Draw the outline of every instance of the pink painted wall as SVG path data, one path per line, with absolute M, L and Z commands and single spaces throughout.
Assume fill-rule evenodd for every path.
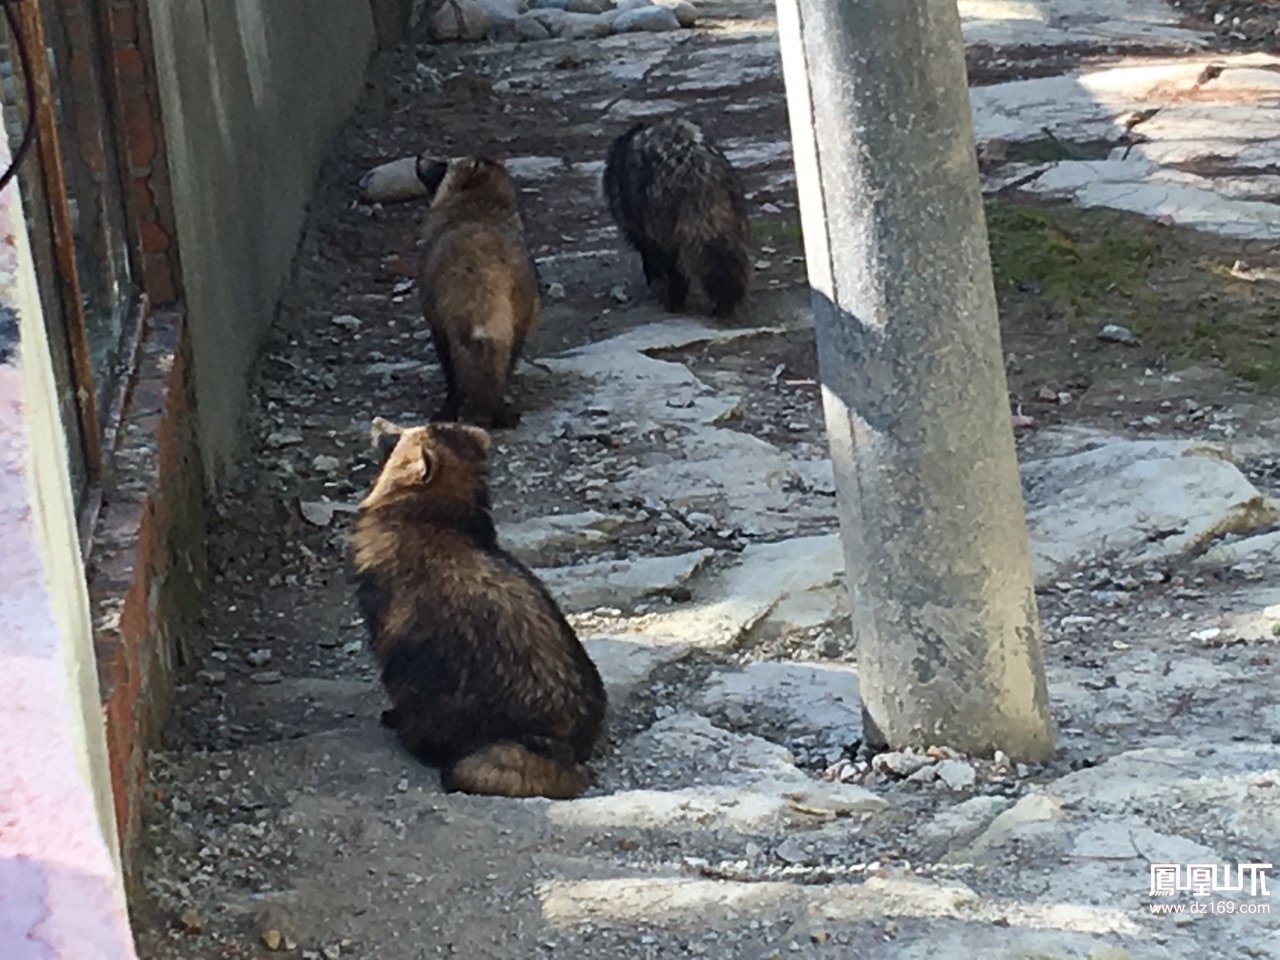
M 37 301 L 32 292 L 29 255 L 16 232 L 11 188 L 0 203 L 0 216 L 9 226 L 0 249 L 0 960 L 135 960 L 135 953 L 118 872 L 101 814 L 103 797 L 94 791 L 90 742 L 101 730 L 86 730 L 86 715 L 101 724 L 101 707 L 85 702 L 85 670 L 93 670 L 92 642 L 70 512 L 70 494 L 64 474 L 65 442 L 51 394 L 52 374 Z M 50 536 L 69 538 L 70 543 L 48 543 Z M 17 341 L 19 316 L 23 330 L 22 350 Z M 37 463 L 45 464 L 37 482 Z
M 95 795 L 79 758 L 83 737 L 77 734 L 69 665 L 63 662 L 64 648 L 52 611 L 57 599 L 50 592 L 34 518 L 20 374 L 15 357 L 0 367 L 0 570 L 0 958 L 7 960 L 103 960 L 135 957 L 116 867 L 99 824 Z

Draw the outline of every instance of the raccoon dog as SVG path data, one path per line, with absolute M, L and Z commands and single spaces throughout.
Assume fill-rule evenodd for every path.
M 614 141 L 606 159 L 602 183 L 612 216 L 628 243 L 641 254 L 646 280 L 670 311 L 684 311 L 691 281 L 696 279 L 711 302 L 714 317 L 730 316 L 745 298 L 753 269 L 747 252 L 750 230 L 742 187 L 736 172 L 721 151 L 690 121 L 668 118 L 653 124 L 637 123 Z
M 373 423 L 373 439 L 383 465 L 370 493 L 361 504 L 353 536 L 353 564 L 359 603 L 393 708 L 382 715 L 408 749 L 424 762 L 441 768 L 444 790 L 518 797 L 572 798 L 582 792 L 592 779 L 586 765 L 600 730 L 607 703 L 600 675 L 551 595 L 529 570 L 497 545 L 487 486 L 489 434 L 468 424 L 438 422 L 405 430 L 379 418 Z
M 469 419 L 490 428 L 515 426 L 520 419 L 505 395 L 506 382 L 527 337 L 537 322 L 540 307 L 539 284 L 525 243 L 513 185 L 501 162 L 470 155 L 441 162 L 420 156 L 416 170 L 431 199 L 424 229 L 419 284 L 422 307 L 446 379 L 447 397 L 434 420 Z

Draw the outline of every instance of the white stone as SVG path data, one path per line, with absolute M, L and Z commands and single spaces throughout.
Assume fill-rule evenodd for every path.
M 1196 564 L 1202 566 L 1232 565 L 1244 562 L 1255 562 L 1275 559 L 1280 548 L 1280 531 L 1272 531 L 1213 547 L 1197 558 Z
M 969 43 L 986 43 L 998 46 L 1057 46 L 1075 44 L 1102 44 L 1110 46 L 1146 46 L 1155 42 L 1180 43 L 1188 47 L 1202 46 L 1206 36 L 1183 27 L 1179 14 L 1160 0 L 959 0 L 964 36 Z
M 1099 821 L 1073 833 L 1068 840 L 1067 851 L 1072 857 L 1113 861 L 1128 859 L 1139 859 L 1151 862 L 1200 863 L 1222 863 L 1215 851 L 1203 845 L 1179 836 L 1159 833 L 1140 821 L 1124 819 L 1116 821 Z
M 636 32 L 662 32 L 680 29 L 681 25 L 676 13 L 672 10 L 658 6 L 648 6 L 622 12 L 613 20 L 613 27 L 616 33 L 622 34 Z
M 739 556 L 737 564 L 695 583 L 691 604 L 653 616 L 638 629 L 642 632 L 670 637 L 704 649 L 731 647 L 749 630 L 765 618 L 784 596 L 826 584 L 842 576 L 843 560 L 838 534 L 748 546 Z
M 464 42 L 482 40 L 490 30 L 491 20 L 484 6 L 477 0 L 444 0 L 443 4 L 431 17 L 428 24 L 429 34 L 432 40 L 439 42 L 456 41 Z
M 522 0 L 476 0 L 490 18 L 491 30 L 511 23 L 528 10 L 528 4 Z
M 653 642 L 643 637 L 628 638 L 621 636 L 582 637 L 582 642 L 602 677 L 610 704 L 616 707 L 626 699 L 636 687 L 645 682 L 656 668 L 682 658 L 690 648 L 686 644 Z
M 499 526 L 499 544 L 525 563 L 536 566 L 552 553 L 569 548 L 584 547 L 606 542 L 611 532 L 623 522 L 621 518 L 589 510 L 571 514 L 559 514 L 533 518 L 517 523 Z
M 671 10 L 676 16 L 679 26 L 683 28 L 691 28 L 696 25 L 698 18 L 697 8 L 687 0 L 652 0 L 658 5 Z
M 1031 192 L 1051 197 L 1068 197 L 1081 206 L 1099 206 L 1128 211 L 1152 217 L 1166 217 L 1177 224 L 1224 236 L 1243 239 L 1280 239 L 1280 208 L 1262 201 L 1236 200 L 1220 195 L 1207 180 L 1178 172 L 1171 172 L 1140 156 L 1127 160 L 1061 161 L 1024 187 Z
M 702 549 L 697 551 L 673 556 L 641 557 L 629 560 L 608 560 L 561 567 L 538 569 L 534 571 L 565 610 L 575 612 L 606 606 L 627 606 L 646 596 L 672 590 L 683 585 L 715 555 L 715 550 Z
M 1023 840 L 1060 833 L 1061 799 L 1044 793 L 1031 793 L 1024 796 L 1011 808 L 999 814 L 967 850 L 953 855 L 952 859 L 961 859 L 965 857 L 984 853 L 992 848 L 1003 848 L 1013 839 Z
M 548 26 L 531 11 L 518 17 L 512 24 L 511 28 L 513 36 L 518 40 L 533 41 L 544 40 L 550 38 L 552 34 Z
M 976 796 L 941 811 L 917 830 L 917 835 L 927 842 L 965 842 L 982 830 L 998 815 L 1008 808 L 1012 802 L 1002 797 Z
M 426 188 L 418 177 L 416 171 L 417 157 L 407 157 L 382 164 L 365 174 L 358 183 L 361 199 L 368 203 L 383 203 L 404 201 L 423 198 L 427 196 Z
M 1122 562 L 1147 562 L 1193 553 L 1204 548 L 1213 537 L 1228 533 L 1246 533 L 1276 521 L 1275 512 L 1219 448 L 1183 441 L 1144 441 L 1114 440 L 1095 449 L 1030 462 L 1022 467 L 1033 563 L 1039 583 L 1053 578 L 1065 565 L 1082 562 L 1103 551 L 1117 551 Z
M 976 782 L 976 773 L 970 764 L 961 760 L 953 759 L 945 759 L 938 762 L 935 767 L 938 777 L 950 790 L 957 791 L 967 789 L 973 786 Z
M 822 743 L 843 746 L 858 738 L 862 728 L 861 705 L 856 670 L 849 665 L 806 662 L 759 661 L 751 663 L 740 671 L 717 671 L 694 701 L 697 708 L 714 716 L 731 706 L 742 709 L 755 720 L 784 726 L 789 735 L 813 735 Z
M 590 39 L 608 36 L 612 31 L 612 25 L 600 15 L 546 9 L 535 11 L 535 15 L 548 29 L 553 36 L 565 39 Z

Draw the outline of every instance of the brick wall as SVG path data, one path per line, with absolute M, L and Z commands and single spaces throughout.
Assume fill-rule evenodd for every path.
M 98 6 L 100 35 L 108 48 L 103 58 L 118 150 L 117 161 L 125 187 L 125 208 L 136 281 L 142 289 L 146 309 L 133 378 L 129 384 L 90 555 L 89 584 L 115 806 L 127 883 L 132 886 L 146 780 L 146 753 L 156 742 L 171 705 L 174 670 L 185 662 L 196 627 L 204 569 L 203 472 L 196 430 L 190 356 L 181 301 L 181 276 L 165 146 L 144 0 L 110 0 Z M 74 25 L 86 0 L 61 0 Z M 87 133 L 77 136 L 83 151 Z
M 155 312 L 148 320 L 136 374 L 114 459 L 114 470 L 96 530 L 89 572 L 100 686 L 104 707 L 115 804 L 127 881 L 133 882 L 133 849 L 140 830 L 147 750 L 153 745 L 170 708 L 174 670 L 189 658 L 191 638 L 197 635 L 201 588 L 205 571 L 202 467 L 194 425 L 188 358 L 178 312 Z

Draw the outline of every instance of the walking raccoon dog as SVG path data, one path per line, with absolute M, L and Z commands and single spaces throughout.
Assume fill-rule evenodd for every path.
M 505 395 L 507 380 L 527 337 L 537 323 L 540 307 L 539 285 L 533 261 L 526 247 L 514 186 L 501 162 L 471 155 L 438 162 L 424 156 L 417 160 L 417 173 L 431 198 L 424 228 L 419 284 L 422 307 L 446 379 L 447 397 L 434 420 L 469 419 L 489 428 L 515 427 L 520 418 Z
M 414 755 L 441 770 L 444 790 L 518 797 L 573 798 L 592 781 L 586 764 L 601 730 L 607 698 L 597 669 L 546 588 L 525 566 L 498 546 L 490 511 L 488 484 L 488 433 L 472 425 L 441 422 L 405 429 L 378 418 L 373 423 L 373 440 L 383 466 L 371 490 L 361 504 L 354 531 L 352 560 L 359 602 L 392 706 L 382 717 Z
M 750 229 L 742 187 L 732 164 L 693 122 L 670 117 L 653 124 L 636 123 L 613 142 L 606 159 L 603 186 L 612 217 L 628 243 L 640 253 L 647 282 L 670 312 L 685 310 L 691 281 L 696 280 L 711 303 L 713 317 L 731 316 L 745 299 L 753 271 L 748 252 Z

